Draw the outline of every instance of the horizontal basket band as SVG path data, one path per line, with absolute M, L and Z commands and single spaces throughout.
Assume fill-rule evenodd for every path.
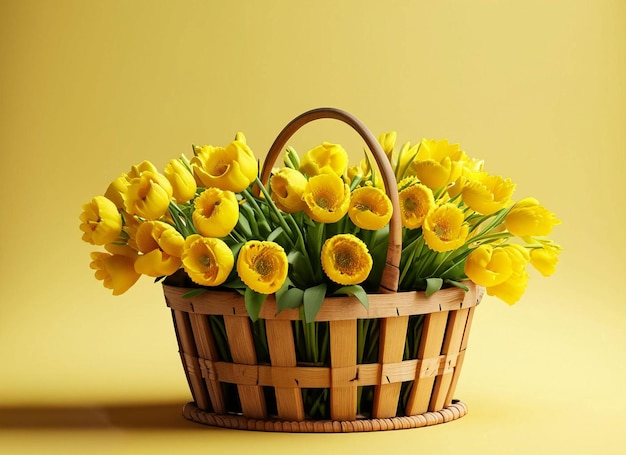
M 328 367 L 288 367 L 264 365 L 248 365 L 219 361 L 214 362 L 206 359 L 197 358 L 197 363 L 186 354 L 187 369 L 193 369 L 192 365 L 199 365 L 202 377 L 208 380 L 244 385 L 265 386 L 287 388 L 317 388 L 371 386 L 411 381 L 417 378 L 437 376 L 453 372 L 460 357 L 464 356 L 464 351 L 455 354 L 441 355 L 437 357 L 417 360 L 407 360 L 395 363 L 381 364 L 360 364 L 347 367 L 334 368 Z M 196 374 L 195 370 L 189 373 Z

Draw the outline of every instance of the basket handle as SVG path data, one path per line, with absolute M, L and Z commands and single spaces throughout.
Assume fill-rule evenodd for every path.
M 352 115 L 342 110 L 331 108 L 318 108 L 306 112 L 300 115 L 287 124 L 279 134 L 270 148 L 261 171 L 260 179 L 265 185 L 270 176 L 273 165 L 277 161 L 288 140 L 303 126 L 312 121 L 325 118 L 339 120 L 349 125 L 362 137 L 372 154 L 379 168 L 384 184 L 386 192 L 391 201 L 393 212 L 389 225 L 389 237 L 386 262 L 381 281 L 380 292 L 397 292 L 399 280 L 399 267 L 402 248 L 402 229 L 396 179 L 393 170 L 385 153 L 374 136 L 362 122 Z

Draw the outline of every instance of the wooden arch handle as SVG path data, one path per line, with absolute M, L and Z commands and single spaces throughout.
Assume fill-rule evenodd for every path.
M 287 124 L 279 134 L 270 148 L 263 166 L 260 177 L 261 181 L 266 184 L 270 176 L 272 168 L 285 147 L 287 142 L 300 128 L 308 123 L 318 119 L 334 119 L 344 122 L 354 129 L 362 138 L 371 152 L 379 168 L 385 187 L 386 192 L 392 203 L 393 213 L 389 225 L 389 240 L 387 252 L 386 264 L 381 281 L 380 292 L 396 292 L 398 288 L 399 276 L 399 268 L 402 246 L 402 229 L 396 178 L 388 159 L 385 153 L 375 137 L 363 123 L 351 114 L 336 108 L 318 108 L 306 112 L 300 115 Z

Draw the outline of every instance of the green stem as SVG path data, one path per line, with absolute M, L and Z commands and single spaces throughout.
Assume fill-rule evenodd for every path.
M 168 209 L 171 216 L 174 222 L 176 229 L 185 237 L 197 233 L 194 225 L 179 206 L 172 201 L 170 201 Z
M 327 321 L 325 324 L 324 322 L 324 336 L 323 336 L 321 348 L 320 353 L 320 362 L 325 365 L 326 363 L 326 359 L 328 350 L 330 334 L 328 323 Z
M 316 363 L 319 361 L 319 356 L 317 339 L 316 332 L 316 323 L 314 322 L 307 323 L 302 321 L 303 326 L 303 330 L 305 341 L 306 351 L 307 357 L 306 361 Z
M 266 202 L 271 210 L 276 216 L 279 223 L 284 230 L 288 238 L 293 238 L 293 234 L 291 231 L 291 229 L 286 222 L 281 211 L 277 207 L 271 198 L 269 193 L 261 181 L 257 175 L 256 182 L 264 196 Z
M 308 262 L 311 263 L 308 250 L 307 250 L 303 235 L 302 230 L 298 224 L 295 220 L 292 214 L 288 214 L 286 218 L 292 225 L 298 237 L 296 245 L 296 249 L 303 253 Z
M 417 155 L 421 146 L 421 142 L 420 142 L 413 156 L 408 160 L 406 165 L 402 171 L 402 172 L 397 174 L 397 181 L 400 182 L 404 177 L 406 173 L 412 162 L 413 162 Z M 400 159 L 398 162 L 398 167 L 400 164 Z
M 233 229 L 229 234 L 232 239 L 237 243 L 245 243 L 247 239 L 235 230 Z
M 436 258 L 438 253 L 427 248 L 427 252 L 426 256 L 422 262 L 417 266 L 414 274 L 415 280 L 414 278 L 414 283 L 420 278 L 424 277 L 425 273 L 431 265 Z
M 261 216 L 264 217 L 264 215 L 254 196 L 250 193 L 249 189 L 244 189 L 241 193 L 246 201 L 247 201 L 257 214 L 257 216 Z
M 438 259 L 436 263 L 436 268 L 429 275 L 433 277 L 438 277 L 437 273 L 438 271 L 446 262 L 453 254 L 457 253 L 457 250 L 451 250 L 453 251 L 449 251 L 442 254 L 437 255 Z
M 402 270 L 399 282 L 400 284 L 400 288 L 403 289 L 406 284 L 404 281 L 409 271 L 412 267 L 414 258 L 417 257 L 419 258 L 423 249 L 424 245 L 424 239 L 422 235 L 419 238 L 415 240 L 411 246 L 411 250 Z
M 308 225 L 307 232 L 307 247 L 308 253 L 307 255 L 311 264 L 314 274 L 315 282 L 320 283 L 323 281 L 324 277 L 321 266 L 321 252 L 323 241 L 325 237 L 326 225 L 322 223 L 313 222 L 313 225 Z
M 501 233 L 488 234 L 476 236 L 471 239 L 472 244 L 473 243 L 475 242 L 488 243 L 492 241 L 504 238 L 509 238 L 514 236 L 508 232 L 499 232 Z

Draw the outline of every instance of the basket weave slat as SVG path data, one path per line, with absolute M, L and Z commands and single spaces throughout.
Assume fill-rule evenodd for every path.
M 287 389 L 318 388 L 330 388 L 333 384 L 331 376 L 332 367 L 284 367 L 265 365 L 248 365 L 222 361 L 214 362 L 205 359 L 201 359 L 185 354 L 185 358 L 200 364 L 200 370 L 204 378 L 212 381 L 245 385 L 254 385 Z M 387 364 L 356 364 L 354 370 L 351 366 L 341 368 L 350 382 L 357 386 L 382 386 L 410 381 L 414 379 L 420 372 L 424 375 L 433 376 L 439 376 L 453 368 L 458 369 L 464 350 L 456 354 L 440 355 L 432 358 L 408 360 Z M 335 377 L 335 384 L 339 384 L 340 368 L 336 368 Z
M 189 317 L 197 351 L 200 359 L 204 359 L 209 362 L 218 361 L 217 347 L 209 324 L 207 316 L 198 314 L 190 313 Z M 225 413 L 226 409 L 221 388 L 218 381 L 212 376 L 209 369 L 207 369 L 205 364 L 199 362 L 200 367 L 207 389 L 213 410 L 218 413 Z
M 404 353 L 404 341 L 406 337 L 408 322 L 408 316 L 402 316 L 400 317 L 383 319 L 380 324 L 380 352 L 379 357 L 385 367 L 389 367 L 401 361 Z M 376 390 L 374 398 L 372 414 L 374 418 L 383 418 L 396 416 L 397 411 L 397 405 L 402 383 L 391 380 L 390 377 L 396 376 L 388 368 L 381 371 L 381 385 Z
M 452 377 L 451 385 L 446 398 L 446 403 L 451 403 L 453 399 L 453 395 L 456 389 L 457 384 L 459 380 L 463 364 L 468 343 L 469 335 L 476 307 L 470 307 L 469 311 L 460 348 L 460 352 L 456 363 L 456 367 Z
M 248 319 L 232 316 L 225 316 L 224 321 L 231 353 L 233 360 L 236 364 L 256 366 L 257 360 L 253 337 Z M 267 417 L 264 395 L 262 388 L 257 385 L 250 385 L 250 381 L 253 380 L 258 383 L 257 377 L 247 378 L 248 382 L 244 384 L 238 384 L 237 386 L 242 408 L 244 414 L 252 418 L 263 419 Z M 237 372 L 239 377 L 246 379 L 246 372 L 250 369 L 240 368 Z
M 339 421 L 348 421 L 356 419 L 357 399 L 357 387 L 355 382 L 358 378 L 356 363 L 357 352 L 356 339 L 357 328 L 355 319 L 351 320 L 330 321 L 330 345 L 331 367 L 331 419 Z
M 295 352 L 295 347 L 291 322 L 286 320 L 267 320 L 266 324 L 267 338 L 272 366 L 281 367 L 286 367 L 282 370 L 274 368 L 271 375 L 272 382 L 276 383 L 281 379 L 286 377 L 286 370 L 297 366 L 297 362 Z M 278 418 L 285 420 L 304 420 L 305 416 L 301 391 L 297 387 L 297 379 L 295 378 L 291 381 L 287 381 L 289 386 L 284 387 L 276 386 L 275 389 Z
M 206 410 L 210 409 L 210 401 L 208 396 L 208 392 L 203 385 L 200 367 L 197 358 L 197 351 L 190 322 L 187 313 L 174 310 L 173 317 L 175 329 L 177 336 L 181 358 L 186 375 L 194 400 L 202 410 Z
M 441 353 L 445 356 L 444 365 L 444 371 L 436 377 L 435 383 L 429 407 L 429 411 L 434 411 L 442 408 L 449 404 L 446 402 L 448 394 L 457 362 L 458 355 L 465 330 L 469 309 L 466 308 L 455 312 L 450 312 L 444 341 Z
M 422 339 L 419 349 L 419 358 L 422 359 L 419 363 L 414 383 L 410 393 L 406 408 L 406 414 L 410 415 L 421 414 L 427 412 L 435 379 L 439 365 L 433 361 L 440 354 L 446 327 L 448 315 L 447 310 L 434 313 L 430 313 L 425 317 Z

